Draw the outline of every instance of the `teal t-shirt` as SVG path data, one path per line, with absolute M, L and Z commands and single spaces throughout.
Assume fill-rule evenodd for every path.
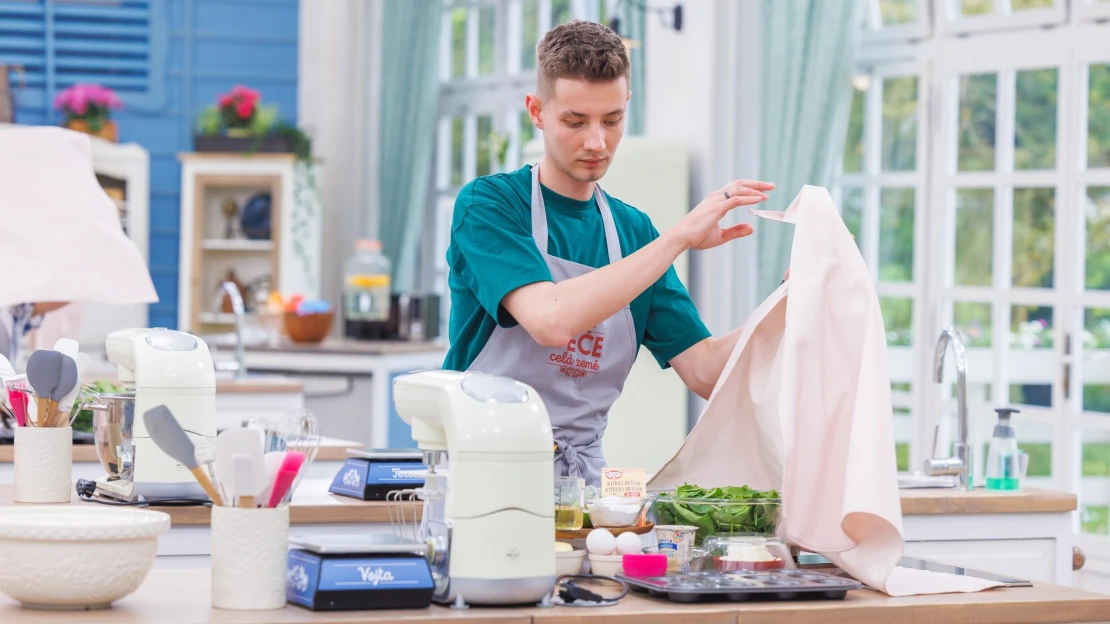
M 514 289 L 533 283 L 552 280 L 552 276 L 531 235 L 531 165 L 527 165 L 515 172 L 479 177 L 464 186 L 456 198 L 447 255 L 451 301 L 449 324 L 450 347 L 443 368 L 464 371 L 477 357 L 498 324 L 507 328 L 518 324 L 501 305 L 502 299 Z M 673 266 L 630 304 L 638 344 L 648 348 L 662 367 L 691 346 L 710 335 Z M 542 187 L 549 229 L 548 254 L 597 269 L 609 264 L 603 224 L 595 197 L 585 201 L 568 198 Z M 630 255 L 659 236 L 648 215 L 606 194 L 624 257 Z

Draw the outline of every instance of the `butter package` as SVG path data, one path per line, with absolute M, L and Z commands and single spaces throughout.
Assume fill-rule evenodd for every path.
M 642 498 L 646 496 L 646 471 L 642 468 L 607 468 L 602 471 L 601 477 L 601 496 L 607 498 L 612 497 L 635 498 Z

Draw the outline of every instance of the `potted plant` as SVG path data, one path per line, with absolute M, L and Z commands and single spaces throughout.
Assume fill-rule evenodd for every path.
M 110 111 L 122 109 L 122 103 L 112 89 L 96 84 L 77 83 L 58 93 L 54 101 L 54 107 L 64 115 L 63 126 L 69 129 L 90 134 L 115 143 L 118 139 L 118 130 L 115 122 L 110 120 Z
M 204 109 L 197 119 L 194 147 L 197 152 L 293 152 L 288 137 L 275 131 L 277 127 L 277 106 L 263 104 L 261 92 L 242 85 L 235 85 L 230 92 L 218 95 L 215 103 Z

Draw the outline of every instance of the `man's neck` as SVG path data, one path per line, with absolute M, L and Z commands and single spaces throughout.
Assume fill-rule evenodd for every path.
M 539 176 L 540 182 L 549 189 L 562 196 L 583 201 L 589 200 L 593 196 L 596 182 L 581 182 L 570 177 L 553 164 L 547 156 L 541 158 Z

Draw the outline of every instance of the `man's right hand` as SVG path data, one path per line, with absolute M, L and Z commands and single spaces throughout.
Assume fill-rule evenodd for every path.
M 774 189 L 774 183 L 750 180 L 737 180 L 709 195 L 668 232 L 677 237 L 686 248 L 703 250 L 713 248 L 731 240 L 750 235 L 753 231 L 752 225 L 744 223 L 722 228 L 719 223 L 727 214 L 737 207 L 757 204 L 769 198 L 765 192 Z

